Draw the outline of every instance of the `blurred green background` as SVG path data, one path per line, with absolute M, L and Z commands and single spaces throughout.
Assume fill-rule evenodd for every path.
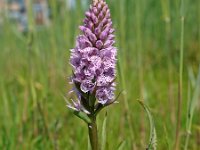
M 184 37 L 183 74 L 183 100 L 181 104 L 180 140 L 179 149 L 183 149 L 186 142 L 188 113 L 190 109 L 194 110 L 194 116 L 191 128 L 191 133 L 188 146 L 188 150 L 198 150 L 200 147 L 200 107 L 199 96 L 195 100 L 195 105 L 190 106 L 190 101 L 194 100 L 196 79 L 200 62 L 200 0 L 195 0 L 191 1 L 185 0 L 182 6 L 180 0 L 106 0 L 110 7 L 114 26 L 116 30 L 116 46 L 118 49 L 118 74 L 117 83 L 118 93 L 123 90 L 123 92 L 118 99 L 119 103 L 110 107 L 102 112 L 98 119 L 99 135 L 101 135 L 102 125 L 106 110 L 108 112 L 107 129 L 107 150 L 113 150 L 117 149 L 117 145 L 124 141 L 124 150 L 129 150 L 133 149 L 140 150 L 144 150 L 148 142 L 150 128 L 147 116 L 138 102 L 138 100 L 143 100 L 151 109 L 152 114 L 154 118 L 157 135 L 157 149 L 162 150 L 173 149 L 176 137 L 177 110 L 178 104 L 178 91 L 181 31 L 181 15 L 185 17 L 184 28 Z M 89 1 L 85 0 L 75 0 L 70 2 L 67 0 L 40 0 L 20 2 L 0 0 L 0 120 L 0 150 L 83 150 L 88 148 L 88 137 L 86 124 L 73 115 L 71 111 L 66 107 L 66 103 L 64 99 L 71 88 L 68 83 L 68 78 L 71 74 L 71 67 L 69 64 L 70 49 L 75 46 L 75 39 L 79 32 L 78 26 L 82 24 L 84 13 L 89 8 Z

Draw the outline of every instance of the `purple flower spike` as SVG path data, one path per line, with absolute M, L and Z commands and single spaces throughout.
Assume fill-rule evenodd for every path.
M 85 109 L 86 107 L 80 105 L 89 106 L 90 104 L 90 97 L 94 97 L 97 101 L 93 104 L 100 104 L 104 106 L 113 102 L 115 98 L 114 92 L 115 90 L 115 83 L 114 83 L 116 76 L 116 61 L 117 49 L 113 46 L 115 42 L 114 30 L 112 26 L 110 11 L 107 4 L 104 0 L 93 0 L 93 4 L 91 5 L 89 10 L 85 14 L 85 18 L 83 22 L 84 24 L 79 27 L 82 32 L 82 34 L 77 37 L 76 43 L 76 47 L 71 50 L 70 64 L 72 65 L 73 71 L 72 81 L 78 91 L 83 94 L 78 96 L 79 99 L 76 104 L 74 101 L 73 104 L 74 106 L 69 105 L 69 107 L 77 111 L 90 111 Z M 82 101 L 84 98 L 84 102 Z

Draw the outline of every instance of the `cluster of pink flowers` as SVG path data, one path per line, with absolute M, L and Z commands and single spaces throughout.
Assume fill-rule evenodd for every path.
M 84 25 L 80 27 L 80 31 L 81 30 L 83 34 L 78 36 L 76 42 L 76 47 L 71 50 L 70 64 L 72 65 L 73 69 L 72 83 L 75 85 L 74 90 L 78 97 L 78 101 L 73 103 L 75 104 L 68 107 L 73 108 L 78 111 L 85 110 L 85 109 L 82 105 L 82 93 L 91 95 L 97 99 L 97 103 L 104 105 L 110 103 L 116 98 L 114 93 L 115 89 L 116 67 L 116 61 L 117 49 L 113 45 L 115 42 L 113 32 L 114 34 L 114 29 L 113 29 L 110 15 L 110 11 L 107 5 L 104 0 L 94 0 L 92 5 L 91 5 L 89 10 L 85 14 L 86 18 L 84 20 Z

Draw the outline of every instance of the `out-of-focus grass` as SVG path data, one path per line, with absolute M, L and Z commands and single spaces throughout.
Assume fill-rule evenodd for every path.
M 77 9 L 71 10 L 67 9 L 64 1 L 56 1 L 50 0 L 50 6 L 52 9 L 52 23 L 47 27 L 36 29 L 33 23 L 31 34 L 25 36 L 16 31 L 16 27 L 13 23 L 5 22 L 0 29 L 0 129 L 0 149 L 78 149 L 87 149 L 87 127 L 82 121 L 72 115 L 67 107 L 63 97 L 69 89 L 67 78 L 71 73 L 71 68 L 68 62 L 69 58 L 69 49 L 74 47 L 75 43 L 75 38 L 79 32 L 78 27 L 82 20 L 86 8 L 82 8 L 79 0 L 77 0 Z M 137 101 L 143 99 L 152 108 L 157 134 L 157 140 L 158 149 L 172 149 L 175 141 L 176 114 L 177 106 L 179 69 L 180 17 L 180 5 L 178 0 L 172 1 L 163 0 L 159 1 L 151 0 L 147 1 L 143 0 L 109 0 L 108 3 L 110 7 L 114 25 L 116 29 L 118 53 L 118 92 L 124 90 L 119 99 L 120 103 L 115 105 L 108 109 L 107 124 L 107 143 L 106 147 L 110 150 L 116 149 L 120 142 L 125 141 L 124 149 L 144 149 L 148 140 L 149 126 L 148 121 L 144 115 Z M 186 136 L 187 102 L 187 94 L 188 80 L 187 69 L 190 65 L 196 74 L 200 60 L 200 14 L 200 2 L 196 0 L 192 2 L 186 0 L 185 11 L 185 35 L 184 46 L 185 48 L 183 72 L 183 98 L 181 119 L 180 140 L 180 149 L 183 148 Z M 199 142 L 199 137 L 200 133 L 199 128 L 200 121 L 198 116 L 200 107 L 194 110 L 194 117 L 191 128 L 192 134 L 189 141 L 188 149 L 197 149 Z M 103 122 L 104 112 L 98 118 L 99 131 Z

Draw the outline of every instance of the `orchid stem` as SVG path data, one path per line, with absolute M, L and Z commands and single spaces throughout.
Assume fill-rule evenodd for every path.
M 98 150 L 98 136 L 97 129 L 96 118 L 93 114 L 90 118 L 91 118 L 92 122 L 88 124 L 89 137 L 92 150 Z

